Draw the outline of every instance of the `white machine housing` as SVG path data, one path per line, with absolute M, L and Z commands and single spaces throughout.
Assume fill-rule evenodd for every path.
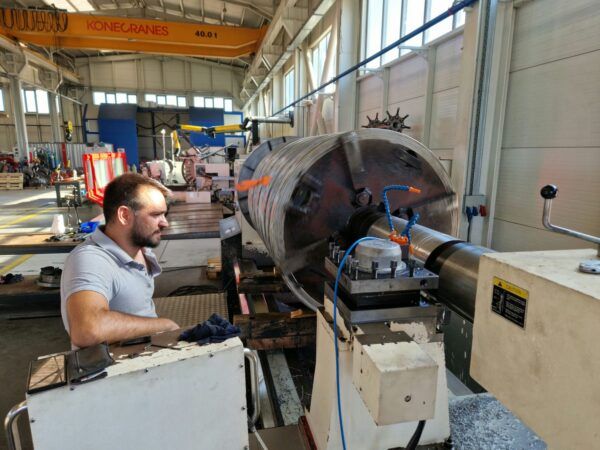
M 598 342 L 600 318 L 600 276 L 578 272 L 580 261 L 597 258 L 595 249 L 583 250 L 540 251 L 513 253 L 488 253 L 482 256 L 479 269 L 470 375 L 494 395 L 508 408 L 543 439 L 550 449 L 597 448 L 600 441 L 600 346 Z
M 358 337 L 374 326 L 387 327 L 384 323 L 368 324 L 348 330 L 338 310 L 337 326 L 341 334 L 338 338 L 341 400 L 346 443 L 348 447 L 364 450 L 393 448 L 406 445 L 412 436 L 420 420 L 427 420 L 419 445 L 444 443 L 450 435 L 448 401 L 443 340 L 440 334 L 434 339 L 427 330 L 427 326 L 418 319 L 409 323 L 390 323 L 389 332 L 403 331 L 412 341 L 408 346 L 408 342 L 370 345 L 372 351 L 368 355 L 360 354 L 365 344 L 360 344 Z M 337 450 L 342 448 L 338 418 L 336 389 L 332 300 L 326 294 L 323 311 L 317 311 L 317 356 L 310 410 L 305 414 L 318 450 Z M 372 378 L 364 370 L 369 365 Z M 359 363 L 363 365 L 363 374 L 360 373 Z
M 221 343 L 202 346 L 180 342 L 176 348 L 144 353 L 131 359 L 122 359 L 107 369 L 108 374 L 105 378 L 79 385 L 65 386 L 27 396 L 27 403 L 33 442 L 36 450 L 125 450 L 138 449 L 153 450 L 176 449 L 224 449 L 239 450 L 248 449 L 247 417 L 243 344 L 238 337 Z

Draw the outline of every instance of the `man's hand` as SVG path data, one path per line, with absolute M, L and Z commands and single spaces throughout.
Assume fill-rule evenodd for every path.
M 156 319 L 164 323 L 164 330 L 161 331 L 172 331 L 176 330 L 180 328 L 179 325 L 170 319 L 166 318 L 160 318 Z
M 159 332 L 176 330 L 180 327 L 172 320 L 165 318 L 151 318 L 141 317 L 109 310 L 107 299 L 102 295 L 94 291 L 79 291 L 68 297 L 66 305 L 71 341 L 76 347 L 86 347 L 103 342 L 111 343 L 131 339 L 136 337 L 154 334 Z

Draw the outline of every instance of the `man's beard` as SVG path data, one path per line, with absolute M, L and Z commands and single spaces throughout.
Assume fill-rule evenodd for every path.
M 160 234 L 143 234 L 136 223 L 131 232 L 131 241 L 135 246 L 140 247 L 148 247 L 153 248 L 157 247 L 160 243 L 161 238 Z

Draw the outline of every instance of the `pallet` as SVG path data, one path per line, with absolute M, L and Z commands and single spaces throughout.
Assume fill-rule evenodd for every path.
M 23 190 L 23 173 L 0 173 L 0 190 Z

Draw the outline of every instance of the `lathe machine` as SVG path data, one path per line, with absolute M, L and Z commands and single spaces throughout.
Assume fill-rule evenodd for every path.
M 457 196 L 440 161 L 430 150 L 408 136 L 391 131 L 371 129 L 348 133 L 304 138 L 281 138 L 265 142 L 247 158 L 239 174 L 239 181 L 269 180 L 239 194 L 239 205 L 248 224 L 257 232 L 292 293 L 308 308 L 317 311 L 316 362 L 311 404 L 306 406 L 305 448 L 330 449 L 452 448 L 443 331 L 448 322 L 448 310 L 474 323 L 471 376 L 536 432 L 553 449 L 595 448 L 600 438 L 600 382 L 600 347 L 594 344 L 600 311 L 600 277 L 577 269 L 581 261 L 593 269 L 598 260 L 596 250 L 497 253 L 456 238 L 458 223 Z M 248 448 L 248 433 L 231 432 L 231 423 L 213 424 L 205 440 L 199 432 L 186 439 L 186 430 L 204 425 L 191 422 L 198 414 L 168 422 L 163 432 L 173 437 L 173 448 L 209 448 L 225 436 L 231 448 Z M 235 342 L 228 348 L 214 347 L 214 367 L 237 376 L 209 377 L 213 386 L 169 401 L 168 407 L 192 408 L 208 396 L 235 390 L 222 387 L 238 383 L 239 368 L 243 363 L 243 354 Z M 159 357 L 152 355 L 118 363 L 120 376 L 129 371 L 133 391 L 137 380 L 149 379 L 143 364 L 156 365 Z M 37 414 L 51 420 L 48 401 L 40 408 L 45 392 L 28 397 L 34 442 L 41 448 L 77 448 L 36 442 Z M 185 370 L 182 353 L 168 358 L 173 349 L 164 349 L 165 377 L 153 377 L 153 390 L 168 389 L 167 371 Z M 233 402 L 229 395 L 227 403 L 210 402 L 214 417 L 245 409 L 245 397 Z M 141 408 L 140 416 L 128 419 L 161 427 L 156 410 Z M 97 395 L 95 409 L 101 414 L 125 399 Z M 144 446 L 120 446 L 111 440 L 111 448 L 161 448 L 153 432 L 151 440 L 138 435 Z M 110 375 L 98 382 L 97 392 L 110 392 L 111 380 L 120 378 Z M 143 407 L 145 396 L 131 393 L 130 399 Z M 63 399 L 76 396 L 64 386 Z M 96 421 L 88 419 L 87 434 Z M 101 443 L 84 448 L 106 448 Z

